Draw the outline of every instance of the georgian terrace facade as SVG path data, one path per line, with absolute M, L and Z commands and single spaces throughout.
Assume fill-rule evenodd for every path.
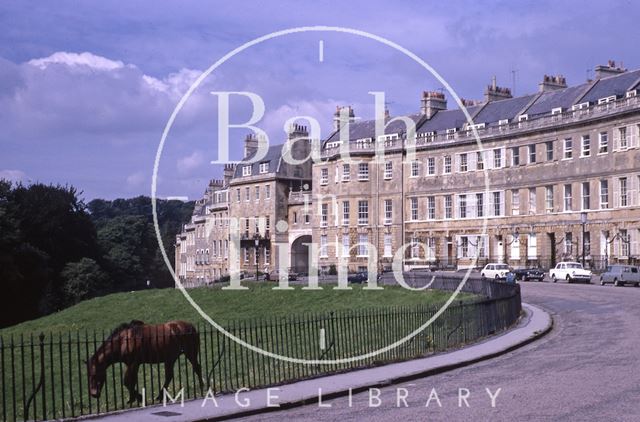
M 208 284 L 229 273 L 231 266 L 231 219 L 238 223 L 240 269 L 250 274 L 287 267 L 299 272 L 308 271 L 309 241 L 318 247 L 313 260 L 321 271 L 330 272 L 333 266 L 345 265 L 352 271 L 366 268 L 372 261 L 379 271 L 390 267 L 397 253 L 404 268 L 432 266 L 456 268 L 493 261 L 506 262 L 515 267 L 537 265 L 547 268 L 564 259 L 582 260 L 584 250 L 585 264 L 598 269 L 611 262 L 636 262 L 640 257 L 640 99 L 638 95 L 640 71 L 628 72 L 612 64 L 597 67 L 595 80 L 567 88 L 564 78 L 544 76 L 539 93 L 512 98 L 508 89 L 493 84 L 486 88 L 484 102 L 465 102 L 474 125 L 473 129 L 460 109 L 449 110 L 442 92 L 423 92 L 420 112 L 409 117 L 417 129 L 415 137 L 408 137 L 404 123 L 389 119 L 383 137 L 375 139 L 375 121 L 356 121 L 353 109 L 334 115 L 334 133 L 322 144 L 322 162 L 297 166 L 280 165 L 279 146 L 272 146 L 266 159 L 255 164 L 226 165 L 224 181 L 213 181 L 196 205 L 193 217 L 176 240 L 176 272 L 186 287 Z M 341 157 L 341 133 L 347 132 L 349 161 Z M 245 141 L 245 157 L 250 157 L 258 142 L 249 135 Z M 375 148 L 384 149 L 384 158 L 375 161 Z M 281 258 L 277 243 L 288 245 Z M 287 222 L 280 230 L 274 230 L 279 222 Z M 473 130 L 482 139 L 480 149 Z
M 634 262 L 640 253 L 640 204 L 637 192 L 640 186 L 640 156 L 638 151 L 640 126 L 640 102 L 635 89 L 640 79 L 640 71 L 609 74 L 605 70 L 599 79 L 571 88 L 557 86 L 529 96 L 495 99 L 467 107 L 481 140 L 482 152 L 461 110 L 444 110 L 442 93 L 424 93 L 422 116 L 410 116 L 418 125 L 417 138 L 407 140 L 402 132 L 390 126 L 379 141 L 385 144 L 383 160 L 374 160 L 374 134 L 357 128 L 368 123 L 350 123 L 349 163 L 341 158 L 339 137 L 335 134 L 324 145 L 323 156 L 327 161 L 313 168 L 315 209 L 313 238 L 320 248 L 320 267 L 326 269 L 345 262 L 351 270 L 364 269 L 370 260 L 369 244 L 376 248 L 378 270 L 388 268 L 401 245 L 408 245 L 404 258 L 405 268 L 428 266 L 464 267 L 472 264 L 476 255 L 480 264 L 490 261 L 506 262 L 516 267 L 534 265 L 549 267 L 561 260 L 582 260 L 584 241 L 585 264 L 599 268 L 610 262 Z M 495 93 L 508 96 L 508 90 L 494 85 L 487 87 L 487 97 Z M 432 115 L 425 103 L 436 99 L 440 108 Z M 416 147 L 415 157 L 407 160 L 407 145 Z M 584 238 L 582 234 L 582 220 L 586 216 Z
M 266 155 L 256 162 L 248 162 L 257 152 L 259 140 L 250 135 L 244 141 L 244 160 L 238 164 L 229 164 L 224 167 L 225 180 L 212 180 L 207 188 L 203 197 L 197 201 L 191 220 L 176 237 L 175 270 L 184 287 L 194 287 L 210 284 L 234 271 L 242 272 L 249 277 L 255 276 L 256 271 L 268 273 L 280 267 L 281 263 L 300 271 L 307 268 L 308 251 L 305 245 L 311 243 L 310 203 L 301 199 L 311 197 L 311 165 L 295 166 L 288 164 L 282 157 L 283 145 L 273 145 L 268 148 Z M 308 135 L 304 126 L 294 125 L 290 130 L 289 139 L 301 139 L 294 143 L 290 153 L 296 159 L 307 157 L 310 146 L 304 141 Z M 287 223 L 278 227 L 277 222 Z

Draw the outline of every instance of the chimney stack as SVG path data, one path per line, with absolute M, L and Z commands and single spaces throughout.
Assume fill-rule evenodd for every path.
M 225 164 L 224 167 L 223 177 L 224 181 L 224 186 L 229 186 L 230 180 L 232 179 L 235 172 L 235 164 Z
M 423 91 L 422 95 L 421 104 L 421 114 L 426 116 L 430 120 L 438 111 L 447 109 L 447 102 L 444 94 L 440 92 L 434 91 Z
M 599 65 L 595 67 L 595 78 L 600 79 L 604 77 L 623 73 L 627 71 L 627 69 L 623 68 L 621 63 L 621 66 L 616 66 L 616 62 L 613 60 L 609 60 L 607 65 Z
M 346 106 L 342 107 L 338 106 L 336 108 L 336 112 L 334 113 L 333 126 L 334 131 L 338 131 L 344 124 L 348 122 L 351 123 L 355 121 L 355 114 L 353 108 L 350 106 Z
M 460 98 L 462 105 L 466 107 L 470 107 L 477 106 L 482 104 L 482 100 L 470 99 Z
M 248 133 L 244 141 L 244 156 L 243 158 L 245 159 L 256 153 L 258 148 L 258 140 L 255 134 L 251 133 Z
M 294 123 L 292 124 L 291 124 L 289 128 L 288 139 L 290 140 L 302 138 L 308 138 L 308 131 L 306 126 L 301 125 Z
M 567 88 L 567 85 L 565 77 L 561 75 L 554 76 L 545 74 L 542 81 L 539 85 L 539 92 L 545 92 L 560 89 Z
M 485 97 L 485 102 L 495 101 L 505 99 L 512 98 L 512 96 L 510 88 L 503 87 L 497 86 L 496 78 L 494 75 L 492 79 L 492 84 L 488 86 L 484 93 Z

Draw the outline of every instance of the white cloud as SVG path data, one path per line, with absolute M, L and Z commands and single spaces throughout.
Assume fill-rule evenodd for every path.
M 24 172 L 20 170 L 16 170 L 4 169 L 5 170 L 0 170 L 0 180 L 4 179 L 13 182 L 26 182 L 27 180 L 27 176 Z
M 45 69 L 52 64 L 61 64 L 71 67 L 84 66 L 96 70 L 113 70 L 122 68 L 125 66 L 123 62 L 111 60 L 104 57 L 98 56 L 88 52 L 79 53 L 61 52 L 57 52 L 47 57 L 29 60 L 28 64 L 38 67 L 41 69 Z
M 184 175 L 190 173 L 194 170 L 200 167 L 205 161 L 203 152 L 198 151 L 194 151 L 193 153 L 187 156 L 178 159 L 176 165 L 178 172 Z
M 185 68 L 160 78 L 148 75 L 135 65 L 88 53 L 58 52 L 44 58 L 34 59 L 19 65 L 0 59 L 0 74 L 9 76 L 0 80 L 0 122 L 5 132 L 17 138 L 53 138 L 74 133 L 88 134 L 93 137 L 101 134 L 114 135 L 117 140 L 128 139 L 124 134 L 146 132 L 157 134 L 164 126 L 172 110 L 194 80 L 200 75 L 200 71 Z M 178 124 L 191 128 L 205 112 L 211 113 L 210 95 L 202 90 L 195 93 L 188 102 Z

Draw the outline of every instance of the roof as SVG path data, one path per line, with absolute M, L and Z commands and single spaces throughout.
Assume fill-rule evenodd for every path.
M 638 84 L 640 77 L 640 70 L 631 71 L 607 77 L 597 80 L 594 85 L 579 101 L 581 103 L 585 102 L 596 103 L 599 99 L 608 97 L 614 95 L 620 97 L 624 96 L 627 91 L 634 88 Z
M 527 115 L 534 116 L 542 114 L 549 114 L 553 109 L 560 108 L 565 110 L 571 107 L 584 93 L 590 86 L 589 82 L 581 85 L 566 88 L 543 92 L 531 107 L 527 108 Z
M 599 99 L 612 96 L 621 97 L 628 91 L 640 86 L 640 69 L 602 78 L 575 86 L 512 98 L 494 101 L 466 108 L 475 123 L 495 124 L 502 120 L 508 119 L 511 121 L 520 114 L 527 114 L 530 118 L 552 113 L 552 110 L 559 108 L 566 110 L 575 104 L 585 102 L 596 103 Z M 444 132 L 448 129 L 461 129 L 467 121 L 465 114 L 459 109 L 438 111 L 434 116 L 427 120 L 420 114 L 408 115 L 418 126 L 417 133 L 435 132 L 440 133 Z M 375 120 L 353 122 L 349 126 L 349 140 L 353 141 L 365 138 L 373 138 L 375 134 Z M 398 133 L 405 130 L 403 122 L 394 121 L 385 129 L 385 134 Z M 339 141 L 339 131 L 333 133 L 326 142 Z
M 370 138 L 375 138 L 375 127 L 376 119 L 371 120 L 362 120 L 349 123 L 349 140 L 354 140 Z M 424 116 L 420 114 L 412 114 L 414 115 L 402 116 L 397 116 L 391 117 L 388 125 L 385 129 L 385 134 L 393 134 L 406 131 L 406 126 L 403 121 L 398 119 L 394 120 L 397 117 L 408 117 L 415 123 L 417 127 Z M 335 131 L 327 140 L 327 142 L 338 141 L 340 138 L 340 131 Z
M 252 163 L 246 163 L 250 160 L 257 154 L 257 152 L 250 155 L 244 159 L 237 165 L 235 169 L 234 178 L 242 176 L 242 169 L 248 165 L 252 165 L 252 175 L 259 174 L 259 164 L 267 162 L 269 165 L 268 173 L 272 173 L 276 172 L 281 156 L 281 152 L 284 144 L 270 145 L 264 158 L 256 162 Z
M 492 123 L 507 119 L 510 121 L 525 110 L 525 109 L 538 94 L 533 95 L 526 95 L 524 96 L 490 102 L 485 105 L 473 119 L 475 124 L 484 123 Z
M 417 133 L 436 132 L 440 132 L 455 128 L 461 128 L 463 124 L 467 123 L 467 119 L 464 113 L 461 109 L 455 109 L 451 110 L 445 110 L 437 112 L 432 118 L 428 120 L 418 129 Z M 474 114 L 483 106 L 480 105 L 476 106 L 467 107 L 467 111 L 473 118 Z

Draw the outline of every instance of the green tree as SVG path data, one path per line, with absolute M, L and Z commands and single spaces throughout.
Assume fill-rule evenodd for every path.
M 77 261 L 84 257 L 96 257 L 98 253 L 96 232 L 94 226 L 76 189 L 72 187 L 37 184 L 26 186 L 20 184 L 13 186 L 6 181 L 0 183 L 0 279 L 3 289 L 0 323 L 6 325 L 28 319 L 60 309 L 64 306 L 65 301 L 60 274 L 67 263 Z
M 61 273 L 63 284 L 63 292 L 67 305 L 71 305 L 99 294 L 111 291 L 111 280 L 107 274 L 96 261 L 90 258 L 83 258 L 77 262 L 67 263 Z
M 144 216 L 119 216 L 107 221 L 98 232 L 98 241 L 106 263 L 106 267 L 114 281 L 114 287 L 118 290 L 131 290 L 143 288 L 145 281 L 148 277 L 148 269 L 153 258 L 155 243 L 155 236 L 149 223 Z

